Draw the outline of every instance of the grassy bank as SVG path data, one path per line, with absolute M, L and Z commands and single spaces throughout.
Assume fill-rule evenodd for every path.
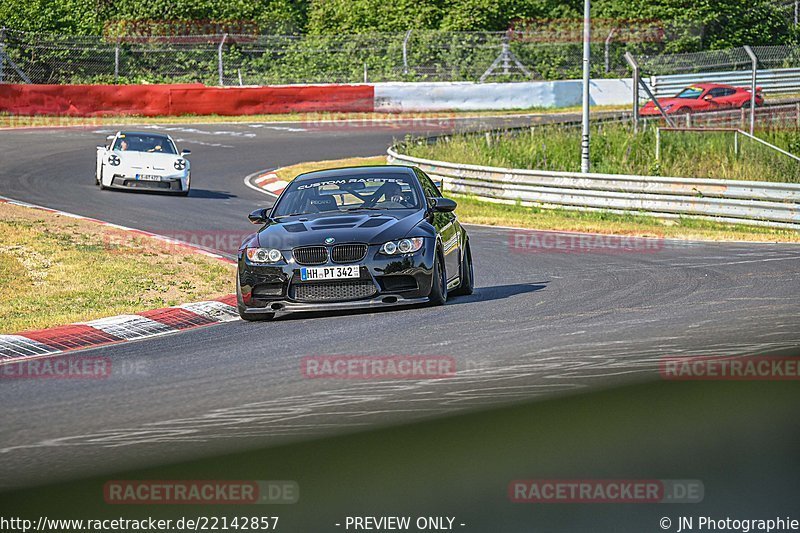
M 698 240 L 730 241 L 735 240 L 747 240 L 769 242 L 800 242 L 800 232 L 721 223 L 687 218 L 666 220 L 634 214 L 626 215 L 603 212 L 587 212 L 558 209 L 545 209 L 489 202 L 467 196 L 447 194 L 458 201 L 457 213 L 462 222 L 498 226 L 510 226 L 530 229 L 571 231 Z M 282 168 L 276 171 L 282 179 L 289 180 L 301 173 L 319 169 L 349 166 L 387 164 L 384 155 L 366 158 L 354 158 L 304 163 Z
M 535 108 L 504 110 L 415 112 L 392 113 L 386 112 L 360 112 L 342 113 L 320 112 L 246 115 L 236 116 L 206 115 L 194 115 L 149 117 L 133 115 L 93 117 L 12 115 L 0 112 L 0 128 L 27 127 L 80 126 L 181 124 L 216 123 L 255 123 L 286 122 L 306 122 L 311 124 L 341 121 L 373 121 L 379 124 L 413 120 L 501 116 L 510 116 L 524 114 L 549 115 L 580 112 L 580 106 L 561 108 Z M 594 106 L 593 111 L 613 111 L 626 110 L 628 106 Z
M 93 223 L 13 205 L 0 203 L 0 333 L 12 333 L 28 329 L 42 328 L 224 296 L 233 292 L 234 266 L 144 237 L 133 237 L 129 234 Z
M 751 140 L 739 137 L 740 153 L 735 155 L 733 132 L 698 133 L 662 132 L 661 157 L 659 162 L 655 159 L 656 135 L 652 127 L 634 137 L 628 125 L 613 124 L 593 126 L 591 144 L 592 171 L 602 173 L 673 176 L 800 183 L 800 164 L 789 158 Z M 572 127 L 542 126 L 517 135 L 506 135 L 487 138 L 482 135 L 457 135 L 433 144 L 415 144 L 408 147 L 409 155 L 423 158 L 491 166 L 576 172 L 580 170 L 580 129 Z M 800 131 L 794 130 L 757 131 L 757 136 L 792 153 L 800 153 Z

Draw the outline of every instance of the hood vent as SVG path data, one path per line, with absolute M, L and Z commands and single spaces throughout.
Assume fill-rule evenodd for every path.
M 383 218 L 370 218 L 360 225 L 359 227 L 364 228 L 369 228 L 378 227 L 388 222 L 391 219 Z
M 307 231 L 306 226 L 302 223 L 292 223 L 283 225 L 283 228 L 287 231 L 293 233 L 303 232 Z

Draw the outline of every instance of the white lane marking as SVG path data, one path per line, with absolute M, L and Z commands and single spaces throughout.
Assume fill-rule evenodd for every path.
M 178 330 L 159 322 L 137 315 L 120 315 L 112 317 L 100 319 L 87 322 L 85 324 L 120 338 L 127 340 L 139 339 L 174 332 Z
M 61 350 L 46 345 L 19 335 L 0 335 L 0 362 L 5 358 L 22 358 L 59 353 Z
M 227 322 L 241 319 L 235 307 L 218 301 L 203 301 L 179 305 L 178 307 L 186 310 L 192 313 L 220 322 Z
M 183 138 L 176 138 L 175 141 L 177 143 L 190 144 L 194 144 L 203 146 L 225 148 L 236 148 L 232 145 L 227 145 L 219 143 L 213 143 L 196 140 L 187 139 Z
M 246 186 L 254 190 L 267 195 L 277 198 L 279 196 L 274 193 L 260 187 L 251 181 L 266 174 L 277 169 L 272 168 L 255 172 L 245 177 L 243 181 Z

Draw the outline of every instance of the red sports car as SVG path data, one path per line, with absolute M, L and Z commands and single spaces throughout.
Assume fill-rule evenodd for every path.
M 702 83 L 686 87 L 674 97 L 657 99 L 667 114 L 679 114 L 729 109 L 733 108 L 750 107 L 751 93 L 749 88 L 735 87 L 727 85 L 710 83 Z M 652 101 L 648 101 L 640 110 L 640 116 L 654 116 L 660 114 L 658 109 Z M 761 87 L 756 87 L 756 106 L 762 105 L 764 100 L 761 91 Z

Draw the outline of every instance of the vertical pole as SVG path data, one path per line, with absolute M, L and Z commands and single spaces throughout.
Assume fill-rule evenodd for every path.
M 589 127 L 590 109 L 590 42 L 591 38 L 590 17 L 590 0 L 584 0 L 584 17 L 583 40 L 583 87 L 582 120 L 581 155 L 581 172 L 586 173 L 590 172 L 590 131 Z
M 657 126 L 656 131 L 656 135 L 655 160 L 658 161 L 660 160 L 660 156 L 661 134 L 661 128 Z
M 738 130 L 734 130 L 734 151 L 736 156 L 738 156 L 739 152 L 738 134 Z
M 604 68 L 606 73 L 610 73 L 610 43 L 613 36 L 617 28 L 612 28 L 609 33 L 605 41 L 604 54 Z
M 750 135 L 754 135 L 755 113 L 756 92 L 757 76 L 757 65 L 758 63 L 757 58 L 750 46 L 746 45 L 744 47 L 747 54 L 750 56 L 752 64 L 751 90 L 750 109 Z
M 797 26 L 798 24 L 798 19 L 800 3 L 800 0 L 795 0 L 794 5 L 794 25 Z
M 2 27 L 0 30 L 0 83 L 4 83 L 5 56 L 5 40 L 6 28 Z
M 365 84 L 368 83 L 368 70 L 367 63 L 365 60 L 363 67 L 363 81 Z
M 225 33 L 222 38 L 218 47 L 218 69 L 219 85 L 222 86 L 224 85 L 223 72 L 223 47 L 228 35 L 229 34 Z
M 118 82 L 119 75 L 120 59 L 120 55 L 119 40 L 118 38 L 115 46 L 114 57 L 114 75 L 115 83 Z
M 796 127 L 800 129 L 800 103 L 798 103 L 795 105 L 796 109 Z
M 640 75 L 640 71 L 638 63 L 630 52 L 626 50 L 625 54 L 625 58 L 632 69 L 633 73 L 632 101 L 633 109 L 632 108 L 633 116 L 633 126 L 634 134 L 638 133 L 640 117 L 639 114 L 639 97 Z
M 402 45 L 402 56 L 403 60 L 404 74 L 408 74 L 408 64 L 407 45 L 412 31 L 410 28 L 406 33 Z
M 691 112 L 688 112 L 686 115 L 685 120 L 686 126 L 687 128 L 691 128 L 692 127 Z

